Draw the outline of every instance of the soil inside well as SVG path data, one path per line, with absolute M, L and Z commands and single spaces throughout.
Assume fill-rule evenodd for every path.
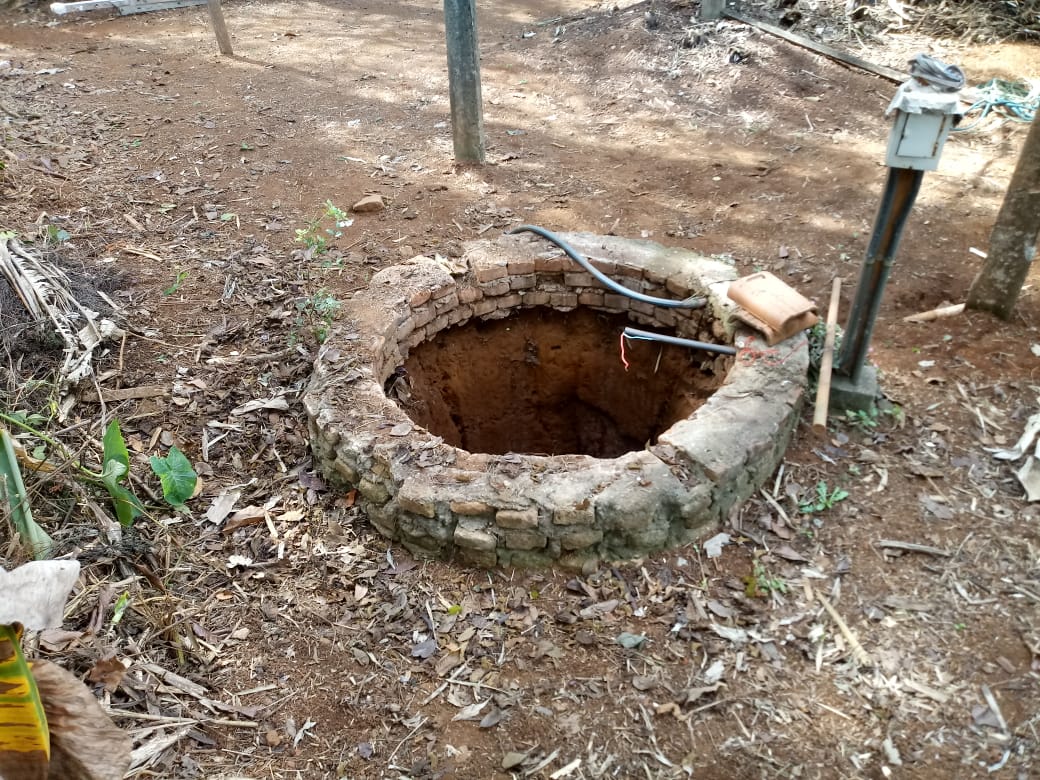
M 712 373 L 714 362 L 704 353 L 656 343 L 626 341 L 623 364 L 619 337 L 628 320 L 622 315 L 608 315 L 581 308 L 566 314 L 549 309 L 531 309 L 504 320 L 468 323 L 442 332 L 413 351 L 404 365 L 405 393 L 399 381 L 389 389 L 413 420 L 457 447 L 481 453 L 582 454 L 609 459 L 641 448 L 678 420 L 690 415 L 724 379 Z

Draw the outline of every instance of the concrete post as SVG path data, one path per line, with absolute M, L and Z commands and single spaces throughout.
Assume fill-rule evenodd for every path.
M 454 151 L 457 162 L 484 164 L 485 159 L 485 147 L 482 108 L 479 50 L 477 32 L 475 0 L 444 0 L 444 6 L 450 100 Z
M 719 19 L 725 10 L 727 0 L 701 0 L 700 19 L 704 21 Z
M 230 36 L 227 29 L 222 9 L 220 0 L 208 0 L 208 7 L 212 25 L 218 44 L 219 49 L 221 54 L 227 56 L 233 56 L 233 51 Z

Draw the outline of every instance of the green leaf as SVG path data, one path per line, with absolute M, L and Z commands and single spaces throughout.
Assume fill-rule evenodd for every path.
M 102 474 L 102 480 L 112 499 L 118 521 L 125 527 L 132 525 L 134 519 L 142 514 L 144 509 L 139 499 L 130 491 L 119 483 L 126 478 L 129 469 L 115 459 L 108 459 L 105 464 Z
M 10 504 L 13 523 L 24 544 L 29 548 L 36 559 L 48 558 L 53 547 L 53 542 L 47 533 L 34 520 L 10 435 L 6 428 L 0 427 L 0 500 L 6 499 Z
M 197 482 L 197 475 L 188 459 L 177 447 L 172 446 L 166 458 L 154 456 L 149 460 L 153 471 L 159 477 L 165 500 L 173 506 L 183 505 L 193 495 Z
M 117 476 L 120 483 L 128 478 L 130 462 L 128 450 L 121 432 L 118 420 L 113 419 L 106 429 L 103 440 L 103 472 L 109 472 L 109 462 L 113 461 L 123 466 L 123 471 Z
M 19 777 L 45 777 L 50 751 L 50 737 L 46 717 L 35 680 L 20 647 L 20 627 L 0 624 L 0 681 L 0 709 L 3 713 L 3 727 L 0 731 L 0 772 L 9 777 L 16 777 L 8 771 L 15 767 Z
M 127 607 L 130 601 L 130 596 L 128 592 L 123 592 L 118 598 L 113 608 L 112 625 L 116 625 L 120 622 Z

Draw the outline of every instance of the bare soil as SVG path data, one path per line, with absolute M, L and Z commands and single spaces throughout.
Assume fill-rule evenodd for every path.
M 733 22 L 695 25 L 696 2 L 610 7 L 574 0 L 479 5 L 488 165 L 463 167 L 453 161 L 440 4 L 423 0 L 354 4 L 292 0 L 226 5 L 237 56 L 220 58 L 200 8 L 120 18 L 48 18 L 41 13 L 5 12 L 0 22 L 0 110 L 5 131 L 2 228 L 56 240 L 48 250 L 92 279 L 113 279 L 129 336 L 98 360 L 98 384 L 52 432 L 95 466 L 101 432 L 110 417 L 120 418 L 144 492 L 149 489 L 147 457 L 177 444 L 195 463 L 203 483 L 187 514 L 156 512 L 114 541 L 105 519 L 70 494 L 61 474 L 32 482 L 34 510 L 63 548 L 87 564 L 63 632 L 39 636 L 35 650 L 83 676 L 136 741 L 134 777 L 194 778 L 789 777 L 1025 778 L 1040 775 L 1040 513 L 1025 501 L 1013 469 L 987 449 L 1012 446 L 1037 406 L 1038 299 L 1033 277 L 1010 324 L 977 313 L 917 326 L 901 318 L 965 296 L 1006 185 L 1025 131 L 1012 122 L 950 139 L 939 171 L 927 176 L 887 292 L 871 351 L 892 406 L 879 415 L 833 420 L 826 442 L 802 426 L 776 479 L 732 517 L 720 556 L 700 545 L 589 572 L 467 570 L 449 563 L 416 561 L 369 529 L 349 495 L 331 493 L 311 468 L 299 394 L 320 338 L 338 327 L 334 303 L 358 292 L 375 270 L 421 253 L 457 257 L 463 241 L 521 224 L 643 237 L 732 260 L 741 272 L 769 269 L 824 306 L 833 276 L 843 276 L 843 318 L 878 204 L 891 84 Z M 834 45 L 895 68 L 920 49 L 963 64 L 971 82 L 1040 76 L 1037 47 L 932 38 L 922 26 L 880 29 L 858 43 L 856 29 L 818 25 Z M 3 375 L 7 409 L 47 413 L 47 388 L 28 381 L 48 367 L 24 349 L 10 354 Z M 325 201 L 345 209 L 368 193 L 384 196 L 385 211 L 361 214 L 321 253 L 295 240 L 296 231 L 323 236 Z M 100 404 L 97 389 L 165 387 L 160 397 Z M 816 34 L 811 10 L 795 31 Z M 809 3 L 820 13 L 843 3 Z
M 699 407 L 723 379 L 702 371 L 703 356 L 683 349 L 666 350 L 657 345 L 633 345 L 626 350 L 626 365 L 619 360 L 619 342 L 628 318 L 598 314 L 587 308 L 564 314 L 550 310 L 532 310 L 502 321 L 476 323 L 443 332 L 411 353 L 391 389 L 391 395 L 415 421 L 454 446 L 480 453 L 583 454 L 610 459 L 640 448 Z

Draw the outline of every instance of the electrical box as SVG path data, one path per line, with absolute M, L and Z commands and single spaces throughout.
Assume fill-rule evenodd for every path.
M 942 148 L 955 124 L 960 118 L 958 92 L 938 89 L 912 77 L 899 88 L 886 113 L 896 115 L 886 155 L 886 165 L 890 167 L 929 171 L 937 169 Z

